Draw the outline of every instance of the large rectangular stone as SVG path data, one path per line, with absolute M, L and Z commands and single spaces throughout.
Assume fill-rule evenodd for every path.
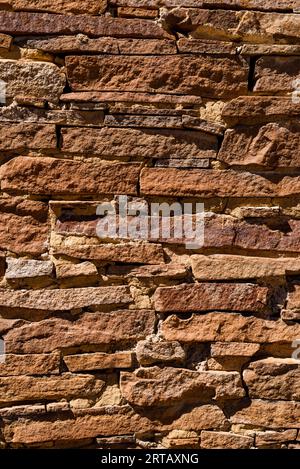
M 247 92 L 248 64 L 240 58 L 223 58 L 176 56 L 167 57 L 155 56 L 124 56 L 120 57 L 114 56 L 70 56 L 66 58 L 67 74 L 71 88 L 75 91 L 127 91 L 190 94 L 215 98 L 230 98 Z
M 193 274 L 197 280 L 223 280 L 268 278 L 277 277 L 294 274 L 295 275 L 300 273 L 300 259 L 296 258 L 272 258 L 217 254 L 208 256 L 202 255 L 195 255 L 191 256 Z
M 109 193 L 124 193 L 128 195 L 136 195 L 140 164 L 138 163 L 125 163 L 88 160 L 84 162 L 59 159 L 47 157 L 22 157 L 20 156 L 13 159 L 1 166 L 0 174 L 1 182 L 1 189 L 7 191 L 13 190 L 23 193 L 39 194 L 44 195 L 50 194 L 79 195 L 93 195 Z
M 237 165 L 242 166 L 252 165 L 259 166 L 263 166 L 269 169 L 273 169 L 279 167 L 299 167 L 300 163 L 300 119 L 279 123 L 269 123 L 264 125 L 254 126 L 239 126 L 234 129 L 228 129 L 225 133 L 221 148 L 218 154 L 218 159 L 231 166 Z
M 0 377 L 0 401 L 1 405 L 13 402 L 47 400 L 70 399 L 78 397 L 93 397 L 100 395 L 105 385 L 104 381 L 100 380 L 91 375 L 65 373 L 59 376 L 37 377 L 29 376 L 18 376 Z
M 205 157 L 209 157 L 213 158 L 217 155 L 218 143 L 217 137 L 200 131 L 176 130 L 167 130 L 108 128 L 105 127 L 101 129 L 62 128 L 62 151 L 74 154 L 97 155 L 107 157 L 133 157 L 166 158 L 171 156 L 183 158 L 188 157 L 200 158 Z
M 85 34 L 90 37 L 98 37 L 105 36 L 139 38 L 174 38 L 168 33 L 156 23 L 152 21 L 139 19 L 132 19 L 114 18 L 110 16 L 68 15 L 60 15 L 48 13 L 14 12 L 9 12 L 5 11 L 0 13 L 0 32 L 15 35 L 13 36 L 44 35 L 53 35 L 57 34 L 68 35 Z
M 132 368 L 134 365 L 134 356 L 132 352 L 124 351 L 111 354 L 101 353 L 101 352 L 81 354 L 72 355 L 68 355 L 64 357 L 64 361 L 68 368 L 68 370 L 74 372 L 78 371 L 101 370 L 111 369 L 118 368 Z
M 29 97 L 43 98 L 49 101 L 58 101 L 60 96 L 62 93 L 66 83 L 66 79 L 65 75 L 57 65 L 48 62 L 26 61 L 20 61 L 0 59 L 0 79 L 6 83 L 6 89 L 5 93 L 6 98 L 13 98 L 18 95 L 25 95 Z
M 22 326 L 7 333 L 5 337 L 6 353 L 48 353 L 59 349 L 64 350 L 69 349 L 80 348 L 80 351 L 84 351 L 84 346 L 89 351 L 101 348 L 107 349 L 126 343 L 135 344 L 154 332 L 155 316 L 154 311 L 144 310 L 119 310 L 121 311 L 107 312 L 84 313 L 80 318 L 75 321 L 70 321 L 65 319 L 55 318 L 47 319 Z
M 159 287 L 156 291 L 154 297 L 154 305 L 156 310 L 160 312 L 191 312 L 215 310 L 226 311 L 250 311 L 261 312 L 267 309 L 268 303 L 268 288 L 250 284 L 226 283 L 200 283 L 198 284 L 184 284 L 172 287 Z
M 107 5 L 107 0 L 56 0 L 53 4 L 52 0 L 0 0 L 0 8 L 2 3 L 6 6 L 10 5 L 10 8 L 16 11 L 29 11 L 58 13 L 75 14 L 89 14 L 96 15 L 100 14 L 104 12 Z
M 55 352 L 50 354 L 43 353 L 39 354 L 18 355 L 12 354 L 6 354 L 3 361 L 0 362 L 0 376 L 7 376 L 30 375 L 39 375 L 60 374 L 60 361 L 61 363 L 60 353 Z
M 55 150 L 57 145 L 56 129 L 54 125 L 42 125 L 18 123 L 14 124 L 8 124 L 0 123 L 0 151 L 11 152 L 16 152 L 20 153 L 28 150 L 43 151 Z
M 127 286 L 109 286 L 107 287 L 94 287 L 66 289 L 21 290 L 13 291 L 5 289 L 0 289 L 0 306 L 3 311 L 9 311 L 16 312 L 20 310 L 35 310 L 47 312 L 56 311 L 67 311 L 75 309 L 80 309 L 88 307 L 99 307 L 107 305 L 114 306 L 131 303 L 132 299 Z
M 163 337 L 167 340 L 177 340 L 183 343 L 204 342 L 213 342 L 217 341 L 222 342 L 245 342 L 265 344 L 287 344 L 291 345 L 295 338 L 300 337 L 300 324 L 293 324 L 289 325 L 281 320 L 269 320 L 253 317 L 245 317 L 240 314 L 234 313 L 224 313 L 213 312 L 203 315 L 194 315 L 188 319 L 180 319 L 174 315 L 169 317 L 163 322 L 161 330 Z
M 280 197 L 296 195 L 300 195 L 300 177 L 283 176 L 277 183 L 262 175 L 248 172 L 239 172 L 232 170 L 204 170 L 198 169 L 188 170 L 172 168 L 144 168 L 141 173 L 141 192 L 143 195 L 180 196 L 194 196 L 206 198 L 216 197 Z

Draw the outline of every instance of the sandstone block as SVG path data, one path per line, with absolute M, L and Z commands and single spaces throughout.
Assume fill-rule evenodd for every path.
M 80 354 L 76 355 L 68 355 L 64 357 L 64 361 L 71 372 L 82 371 L 97 370 L 101 370 L 117 368 L 131 368 L 133 365 L 133 353 L 124 351 L 125 352 L 117 352 L 113 354 L 107 354 L 99 352 L 97 353 Z

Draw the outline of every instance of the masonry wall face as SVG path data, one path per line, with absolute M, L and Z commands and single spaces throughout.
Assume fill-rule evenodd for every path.
M 0 448 L 78 448 L 300 448 L 300 0 L 108 0 L 0 0 L 0 339 Z M 104 202 L 114 207 L 122 194 L 135 208 L 156 203 L 204 203 L 204 240 L 201 246 L 188 247 L 183 237 L 127 236 L 119 232 L 99 234 L 99 221 L 113 218 L 97 209 Z

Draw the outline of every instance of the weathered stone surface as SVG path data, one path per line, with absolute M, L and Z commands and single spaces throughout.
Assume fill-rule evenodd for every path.
M 59 376 L 39 377 L 26 376 L 4 377 L 0 378 L 0 404 L 11 403 L 21 401 L 32 401 L 42 399 L 59 399 L 63 398 L 68 399 L 83 395 L 90 397 L 100 395 L 105 384 L 103 380 L 97 379 L 91 375 L 79 375 L 67 373 Z
M 7 268 L 5 274 L 6 279 L 13 281 L 18 281 L 18 280 L 43 277 L 51 277 L 53 269 L 53 263 L 50 261 L 42 261 L 26 259 L 18 258 L 20 259 L 12 258 L 6 258 Z
M 121 310 L 121 311 L 98 313 L 85 313 L 77 320 L 73 322 L 64 319 L 54 318 L 22 326 L 7 333 L 5 339 L 7 353 L 46 353 L 58 349 L 63 349 L 87 346 L 91 349 L 94 346 L 100 345 L 107 346 L 115 346 L 124 342 L 136 343 L 137 341 L 145 339 L 149 334 L 153 333 L 154 325 L 154 312 L 146 310 Z
M 142 366 L 147 366 L 159 363 L 174 364 L 182 364 L 186 357 L 185 351 L 182 347 L 179 342 L 174 341 L 172 342 L 156 341 L 149 339 L 150 340 L 142 341 L 138 342 L 136 349 L 136 353 L 137 359 Z
M 10 48 L 12 41 L 12 37 L 8 35 L 2 34 L 0 34 L 0 49 L 10 49 Z
M 226 121 L 232 125 L 235 125 L 240 123 L 253 124 L 263 123 L 282 118 L 286 119 L 287 114 L 291 118 L 300 116 L 300 103 L 292 101 L 291 97 L 269 97 L 248 96 L 244 97 L 240 97 L 232 100 L 223 107 L 222 116 Z
M 19 123 L 13 124 L 6 124 L 0 123 L 0 151 L 15 152 L 21 153 L 30 150 L 48 151 L 56 149 L 56 134 L 54 125 L 39 125 Z
M 260 94 L 282 94 L 295 91 L 295 87 L 294 83 L 296 80 L 300 80 L 300 72 L 299 57 L 279 57 L 271 56 L 261 58 L 256 62 L 255 73 L 255 82 L 254 91 Z
M 250 357 L 250 358 L 258 352 L 260 347 L 258 344 L 233 342 L 228 343 L 224 342 L 218 342 L 211 344 L 211 356 L 214 357 Z
M 164 258 L 162 246 L 158 244 L 146 243 L 132 243 L 118 244 L 104 243 L 106 244 L 80 246 L 70 247 L 66 246 L 58 247 L 54 247 L 53 252 L 58 255 L 64 255 L 80 259 L 84 259 L 97 261 L 114 262 L 145 264 L 158 264 L 164 262 Z
M 223 432 L 201 431 L 201 442 L 200 447 L 206 449 L 250 449 L 254 444 L 254 438 L 249 436 L 241 435 L 227 432 Z
M 227 130 L 218 157 L 222 161 L 230 165 L 242 165 L 240 166 L 253 165 L 264 166 L 268 168 L 287 167 L 299 167 L 300 163 L 300 123 L 297 119 L 293 121 L 280 124 L 276 123 L 270 123 L 262 126 L 248 127 L 238 127 L 234 129 Z
M 259 43 L 299 43 L 300 39 L 298 33 L 300 18 L 296 15 L 280 13 L 276 14 L 264 13 L 256 11 L 237 11 L 189 9 L 181 9 L 176 19 L 173 20 L 175 24 L 175 28 L 183 31 L 187 30 L 191 32 L 192 37 L 196 38 L 211 37 L 212 31 L 214 39 L 229 40 Z
M 24 193 L 40 194 L 42 195 L 51 194 L 72 195 L 76 194 L 87 195 L 94 195 L 108 193 L 123 193 L 135 195 L 140 164 L 136 163 L 101 162 L 89 161 L 83 162 L 44 157 L 45 158 L 21 157 L 16 157 L 7 163 L 1 166 L 0 174 L 2 190 L 12 190 Z
M 182 159 L 174 158 L 167 159 L 169 160 L 163 159 L 157 160 L 155 163 L 155 167 L 161 167 L 182 168 L 201 168 L 201 169 L 210 167 L 210 161 L 209 159 L 187 158 Z
M 141 407 L 170 406 L 180 402 L 199 402 L 211 399 L 221 400 L 239 398 L 243 397 L 245 393 L 238 373 L 206 372 L 200 372 L 182 369 L 166 367 L 162 369 L 158 367 L 139 369 L 132 373 L 128 372 L 121 372 L 121 379 L 120 383 L 122 395 L 131 404 Z
M 185 38 L 180 38 L 177 42 L 178 49 L 180 53 L 186 53 L 201 54 L 208 53 L 214 55 L 236 55 L 237 51 L 237 47 L 234 43 L 222 41 L 216 41 L 212 40 Z
M 216 280 L 270 278 L 300 273 L 300 260 L 297 258 L 267 258 L 232 255 L 217 254 L 208 256 L 200 255 L 195 255 L 191 256 L 193 274 L 197 280 Z
M 120 54 L 125 55 L 136 55 L 140 54 L 151 55 L 161 55 L 176 54 L 177 50 L 175 41 L 164 39 L 157 40 L 153 39 L 149 40 L 141 39 L 119 39 L 117 45 L 118 43 L 118 49 Z
M 64 361 L 67 366 L 69 371 L 75 372 L 77 371 L 100 370 L 116 368 L 131 368 L 133 365 L 133 352 L 117 352 L 113 354 L 107 354 L 99 352 L 95 353 L 72 355 L 68 355 L 64 357 Z
M 0 306 L 3 311 L 7 311 L 16 312 L 22 310 L 55 311 L 68 311 L 74 309 L 79 309 L 87 307 L 99 307 L 107 305 L 115 306 L 123 304 L 127 304 L 132 302 L 132 298 L 127 287 L 123 286 L 112 286 L 108 287 L 97 287 L 70 289 L 38 290 L 27 291 L 25 290 L 13 291 L 2 289 L 0 291 Z
M 220 283 L 200 283 L 198 284 L 184 284 L 173 287 L 159 287 L 156 291 L 154 299 L 155 310 L 162 312 L 193 312 L 211 310 L 251 311 L 261 312 L 267 309 L 268 303 L 268 288 L 250 284 Z
M 167 436 L 163 437 L 161 443 L 164 448 L 172 449 L 179 448 L 183 448 L 187 449 L 194 448 L 199 448 L 199 437 L 196 432 L 191 432 L 183 430 L 172 430 Z
M 281 197 L 300 194 L 300 178 L 297 176 L 293 177 L 285 176 L 276 184 L 262 175 L 255 174 L 248 172 L 236 172 L 232 170 L 202 170 L 198 169 L 188 170 L 182 170 L 174 168 L 143 168 L 141 175 L 141 191 L 143 195 L 183 196 L 214 197 Z
M 18 36 L 27 35 L 46 35 L 63 34 L 72 35 L 82 33 L 92 37 L 111 36 L 115 37 L 148 38 L 173 38 L 157 24 L 148 20 L 113 18 L 108 16 L 94 17 L 86 15 L 80 15 L 76 16 L 41 13 L 32 13 L 22 12 L 18 13 L 6 12 L 0 12 L 0 32 Z
M 286 442 L 295 440 L 297 435 L 297 429 L 291 429 L 283 431 L 279 432 L 273 431 L 260 432 L 256 432 L 255 437 L 255 445 L 259 448 L 280 448 L 281 444 Z
M 57 13 L 78 14 L 91 14 L 96 15 L 104 12 L 107 5 L 107 0 L 79 0 L 56 0 L 55 4 L 50 0 L 5 0 L 5 4 L 10 6 L 13 10 L 28 11 L 41 11 Z
M 7 198 L 2 197 L 0 200 L 1 221 L 0 226 L 0 249 L 5 251 L 8 250 L 20 255 L 24 254 L 35 255 L 39 255 L 46 251 L 47 247 L 48 232 L 49 228 L 47 222 L 47 205 L 42 202 L 15 197 Z
M 183 264 L 171 263 L 169 264 L 161 264 L 150 266 L 134 266 L 136 265 L 128 266 L 119 266 L 113 265 L 108 267 L 107 275 L 117 277 L 121 276 L 124 277 L 146 278 L 150 278 L 154 280 L 158 279 L 173 278 L 184 278 L 187 274 L 187 268 Z
M 251 316 L 245 317 L 236 313 L 217 313 L 213 312 L 203 315 L 194 315 L 190 318 L 185 320 L 181 319 L 174 315 L 166 319 L 162 325 L 162 337 L 168 341 L 176 340 L 183 343 L 198 342 L 213 342 L 217 341 L 226 342 L 245 342 L 265 344 L 291 344 L 295 339 L 295 337 L 300 337 L 300 324 L 288 325 L 281 320 L 267 320 Z
M 203 7 L 209 7 L 207 6 L 222 8 L 227 8 L 250 9 L 266 11 L 278 11 L 282 10 L 285 11 L 297 9 L 299 6 L 298 0 L 273 0 L 269 2 L 265 2 L 264 0 L 203 0 L 202 3 Z M 197 6 L 196 4 L 192 6 Z
M 287 299 L 286 308 L 288 311 L 292 311 L 296 313 L 300 312 L 300 284 L 294 283 L 293 283 L 290 287 Z
M 51 440 L 76 440 L 82 438 L 100 436 L 107 436 L 137 432 L 158 431 L 164 430 L 169 432 L 173 429 L 191 431 L 199 431 L 203 429 L 224 429 L 227 425 L 227 421 L 223 413 L 219 407 L 212 405 L 203 405 L 183 414 L 172 422 L 164 424 L 161 422 L 159 414 L 155 419 L 149 419 L 133 412 L 132 408 L 128 406 L 114 407 L 111 406 L 99 408 L 96 413 L 89 413 L 86 411 L 72 418 L 68 418 L 54 422 L 49 419 L 41 419 L 12 422 L 10 426 L 6 428 L 5 435 L 8 441 L 15 443 L 26 443 L 43 442 Z
M 77 91 L 113 91 L 120 90 L 125 91 L 152 92 L 188 93 L 201 96 L 230 98 L 240 94 L 246 93 L 248 68 L 247 64 L 238 58 L 212 58 L 208 57 L 196 58 L 182 56 L 156 57 L 128 57 L 124 56 L 120 57 L 113 56 L 97 57 L 71 56 L 66 58 L 67 71 L 68 77 L 72 90 Z M 214 74 L 210 73 L 213 68 Z
M 36 375 L 59 374 L 60 370 L 60 354 L 56 352 L 49 354 L 42 353 L 38 354 L 21 355 L 7 354 L 5 356 L 5 361 L 0 363 L 0 376 Z
M 63 141 L 62 142 L 62 151 L 69 153 L 96 155 L 110 157 L 129 157 L 127 156 L 158 158 L 166 158 L 172 156 L 183 158 L 188 157 L 215 157 L 217 152 L 218 142 L 216 137 L 203 132 L 191 131 L 169 130 L 123 129 L 108 128 L 96 129 L 86 129 L 83 133 L 81 128 L 67 128 L 62 130 Z
M 287 56 L 300 55 L 300 45 L 296 45 L 274 44 L 243 44 L 239 49 L 239 53 L 244 56 L 261 56 L 265 55 L 269 56 L 270 55 Z
M 96 266 L 91 262 L 87 261 L 74 264 L 74 263 L 62 261 L 56 261 L 55 265 L 56 277 L 59 279 L 67 279 L 75 277 L 93 277 L 99 275 Z
M 62 93 L 66 83 L 66 79 L 65 75 L 55 64 L 43 62 L 31 62 L 0 59 L 0 79 L 6 83 L 6 98 L 12 98 L 17 95 L 20 94 L 28 95 L 33 97 L 44 98 L 50 101 L 57 101 Z
M 250 398 L 259 398 L 272 400 L 275 399 L 281 400 L 300 401 L 300 379 L 299 381 L 300 372 L 299 361 L 292 359 L 283 359 L 267 358 L 269 359 L 260 360 L 253 362 L 243 371 L 243 377 L 249 391 Z
M 237 411 L 230 419 L 232 423 L 246 424 L 268 428 L 300 428 L 300 422 L 299 418 L 300 414 L 300 403 L 292 401 L 271 401 L 255 399 L 250 402 L 250 404 L 242 409 Z

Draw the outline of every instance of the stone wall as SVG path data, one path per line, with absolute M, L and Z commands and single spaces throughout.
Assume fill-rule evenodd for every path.
M 0 364 L 0 447 L 199 448 L 300 448 L 300 377 L 295 342 L 300 336 L 300 0 L 0 0 L 0 75 L 3 99 L 0 109 L 0 275 L 0 333 L 6 348 Z M 188 249 L 182 239 L 133 239 L 120 235 L 99 238 L 97 207 L 101 202 L 116 202 L 116 195 L 129 195 L 132 202 L 205 202 L 204 241 L 202 248 Z

